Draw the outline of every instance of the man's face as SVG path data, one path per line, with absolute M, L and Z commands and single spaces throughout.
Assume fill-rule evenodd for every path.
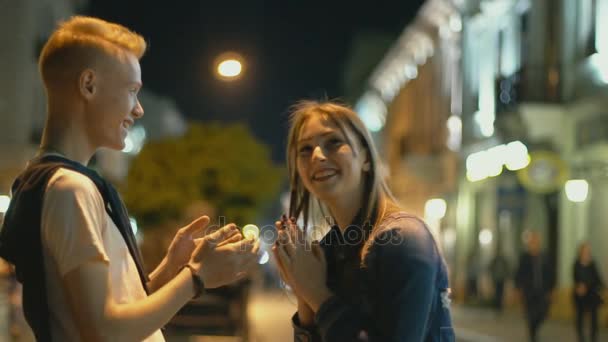
M 137 96 L 142 85 L 140 65 L 136 57 L 131 54 L 127 54 L 127 58 L 123 61 L 113 58 L 106 58 L 98 64 L 95 70 L 95 93 L 87 104 L 88 108 L 87 127 L 92 142 L 96 147 L 105 147 L 121 151 L 125 145 L 125 140 L 129 129 L 135 121 L 143 116 L 143 110 Z

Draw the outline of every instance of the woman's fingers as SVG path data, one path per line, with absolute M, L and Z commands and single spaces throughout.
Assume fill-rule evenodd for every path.
M 312 249 L 313 253 L 317 258 L 319 260 L 324 263 L 326 262 L 325 259 L 325 254 L 323 250 L 318 241 L 313 241 L 312 245 Z
M 278 250 L 279 260 L 280 260 L 284 270 L 287 271 L 291 265 L 291 258 L 286 250 L 281 246 L 277 248 Z

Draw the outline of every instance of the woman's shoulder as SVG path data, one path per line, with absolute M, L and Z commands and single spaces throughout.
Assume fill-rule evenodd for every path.
M 420 217 L 403 211 L 391 213 L 382 218 L 376 227 L 369 241 L 369 249 L 365 256 L 364 264 L 370 269 L 387 269 L 393 272 L 407 272 L 426 270 L 435 273 L 442 264 L 442 258 L 434 238 L 426 224 Z
M 432 237 L 428 228 L 424 220 L 416 215 L 403 211 L 395 211 L 384 216 L 377 224 L 377 230 L 376 228 L 377 235 L 384 235 L 388 234 L 393 235 L 397 235 L 405 237 Z
M 372 249 L 384 249 L 400 251 L 409 254 L 409 252 L 428 254 L 435 254 L 436 250 L 435 240 L 425 222 L 418 216 L 402 211 L 397 211 L 387 215 L 380 220 L 372 235 L 371 245 Z

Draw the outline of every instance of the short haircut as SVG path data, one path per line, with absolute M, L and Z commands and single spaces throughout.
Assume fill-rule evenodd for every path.
M 100 57 L 112 57 L 124 61 L 129 52 L 139 59 L 144 55 L 146 48 L 146 43 L 142 36 L 121 25 L 105 21 L 97 18 L 81 16 L 75 16 L 59 24 L 58 28 L 54 31 L 42 49 L 39 59 L 39 68 L 43 81 L 47 87 L 52 83 L 64 79 L 73 77 Z

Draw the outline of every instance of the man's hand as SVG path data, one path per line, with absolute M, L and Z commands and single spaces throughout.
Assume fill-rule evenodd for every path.
M 182 266 L 188 262 L 200 239 L 195 239 L 196 235 L 203 231 L 206 228 L 210 221 L 209 216 L 201 216 L 186 226 L 179 229 L 176 234 L 168 249 L 166 257 L 168 267 L 175 272 Z
M 229 284 L 245 277 L 250 269 L 257 264 L 257 253 L 259 249 L 259 240 L 254 240 L 244 239 L 235 224 L 228 224 L 217 231 L 208 235 L 201 239 L 191 256 L 189 263 L 197 270 L 202 278 L 206 288 L 214 288 Z

